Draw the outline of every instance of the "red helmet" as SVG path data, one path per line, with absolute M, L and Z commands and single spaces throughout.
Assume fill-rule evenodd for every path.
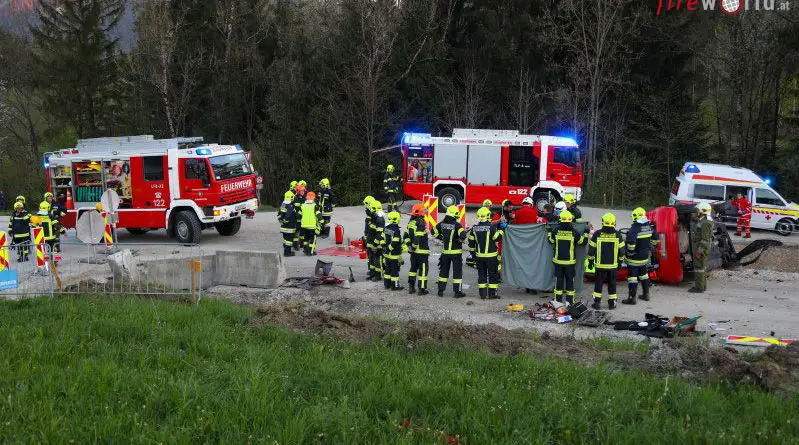
M 425 212 L 424 211 L 424 206 L 421 204 L 415 204 L 412 208 L 411 212 L 411 216 L 417 217 L 419 216 L 423 216 Z
M 316 196 L 317 195 L 313 192 L 308 192 L 306 196 L 306 200 L 312 201 L 315 200 Z

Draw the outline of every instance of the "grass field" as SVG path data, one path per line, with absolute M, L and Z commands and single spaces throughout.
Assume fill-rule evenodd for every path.
M 372 345 L 350 344 L 328 338 L 309 337 L 272 328 L 252 328 L 251 310 L 223 302 L 207 301 L 197 307 L 133 299 L 68 298 L 0 302 L 0 443 L 281 443 L 379 444 L 400 443 L 518 444 L 523 443 L 668 444 L 794 444 L 799 442 L 799 396 L 784 398 L 752 388 L 715 384 L 703 385 L 598 367 L 586 368 L 564 360 L 540 359 L 528 355 L 502 356 L 443 345 L 408 348 L 405 343 L 387 339 Z

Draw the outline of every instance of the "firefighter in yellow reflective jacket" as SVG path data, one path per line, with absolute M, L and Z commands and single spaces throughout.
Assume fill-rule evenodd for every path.
M 603 282 L 607 279 L 608 287 L 608 308 L 613 310 L 616 306 L 617 292 L 616 274 L 624 257 L 624 240 L 616 228 L 616 217 L 611 213 L 605 213 L 602 218 L 602 229 L 595 231 L 589 242 L 588 257 L 588 269 L 595 269 L 595 278 L 592 308 L 599 310 L 601 305 Z
M 386 195 L 386 203 L 389 211 L 398 210 L 398 202 L 401 191 L 402 184 L 402 180 L 399 174 L 395 170 L 393 165 L 389 164 L 386 168 L 386 172 L 384 178 L 384 191 Z
M 53 221 L 50 217 L 50 205 L 46 201 L 40 202 L 39 212 L 35 215 L 39 217 L 37 226 L 41 227 L 43 230 L 44 241 L 48 247 L 48 253 L 60 253 L 60 241 L 58 236 L 60 232 L 60 225 L 58 221 Z
M 649 267 L 653 252 L 659 242 L 659 238 L 657 234 L 655 225 L 647 219 L 645 209 L 640 207 L 633 210 L 632 217 L 633 223 L 627 233 L 626 238 L 626 261 L 628 268 L 628 282 L 629 296 L 621 302 L 625 304 L 636 304 L 637 288 L 640 282 L 643 292 L 640 298 L 645 301 L 649 300 L 650 281 L 649 276 Z
M 67 215 L 65 210 L 55 199 L 53 193 L 49 192 L 45 192 L 44 197 L 45 201 L 49 204 L 50 208 L 49 207 L 50 216 L 51 220 L 59 222 L 59 236 L 65 233 L 66 229 L 60 223 L 60 219 Z
M 302 205 L 300 211 L 300 226 L 302 233 L 301 237 L 305 255 L 316 255 L 316 245 L 317 235 L 320 233 L 319 220 L 321 212 L 315 202 L 316 195 L 312 192 L 308 192 L 305 197 L 305 201 Z
M 22 204 L 24 209 L 26 205 L 26 198 L 22 195 L 18 195 L 15 199 L 15 204 L 18 202 Z
M 428 279 L 429 241 L 427 226 L 424 220 L 425 210 L 423 204 L 415 204 L 411 211 L 411 218 L 407 226 L 404 241 L 410 254 L 410 269 L 408 278 L 409 288 L 409 294 L 416 292 L 416 286 L 418 281 L 418 295 L 423 296 L 429 294 L 427 284 Z
M 295 254 L 292 248 L 297 229 L 297 225 L 298 215 L 293 204 L 294 195 L 291 191 L 284 192 L 284 199 L 278 212 L 278 219 L 281 225 L 280 229 L 283 239 L 283 248 L 285 257 L 294 256 Z
M 293 204 L 295 208 L 295 211 L 299 216 L 301 212 L 301 208 L 306 199 L 306 193 L 308 192 L 305 186 L 298 182 L 294 190 L 294 195 Z M 299 250 L 303 244 L 302 233 L 301 226 L 300 228 L 298 224 L 297 231 L 294 237 L 293 243 L 293 247 L 295 251 Z
M 384 233 L 385 225 L 385 215 L 382 207 L 382 203 L 376 200 L 372 200 L 370 207 L 372 215 L 369 222 L 369 236 L 366 241 L 372 246 L 373 252 L 370 263 L 372 273 L 373 271 L 372 281 L 381 281 L 384 272 L 383 265 Z
M 373 269 L 373 264 L 374 246 L 371 241 L 371 231 L 370 227 L 372 218 L 371 204 L 374 199 L 371 195 L 364 197 L 363 203 L 365 212 L 365 223 L 362 241 L 367 253 L 367 266 L 368 274 L 367 279 L 371 280 L 375 277 L 375 272 Z
M 474 253 L 478 272 L 478 284 L 479 294 L 481 299 L 496 299 L 501 298 L 497 295 L 498 289 L 498 264 L 499 266 L 497 241 L 502 238 L 504 232 L 495 225 L 491 225 L 491 211 L 486 207 L 482 207 L 477 211 L 478 223 L 470 231 L 468 237 L 469 247 L 470 251 Z
M 458 221 L 459 215 L 459 210 L 455 205 L 447 207 L 446 215 L 442 222 L 433 227 L 433 236 L 443 242 L 442 252 L 439 261 L 438 296 L 442 298 L 449 279 L 450 266 L 452 268 L 454 297 L 459 298 L 466 297 L 462 290 L 463 274 L 462 244 L 466 239 L 467 235 L 465 231 Z
M 321 236 L 325 238 L 329 237 L 330 231 L 330 224 L 336 202 L 334 193 L 328 178 L 323 178 L 319 183 L 320 188 L 318 192 L 319 198 L 319 206 L 321 210 Z
M 17 262 L 24 262 L 28 261 L 29 248 L 30 242 L 30 221 L 31 215 L 25 210 L 22 202 L 18 201 L 14 203 L 14 212 L 9 219 L 8 234 L 17 251 Z
M 566 209 L 570 211 L 574 217 L 574 221 L 579 222 L 583 222 L 581 210 L 577 206 L 577 200 L 573 194 L 566 194 L 564 197 L 564 201 L 566 205 Z
M 397 291 L 405 289 L 399 283 L 402 254 L 407 251 L 407 246 L 403 243 L 401 230 L 399 225 L 401 216 L 398 211 L 392 211 L 387 216 L 388 225 L 384 229 L 383 235 L 384 237 L 383 262 L 384 274 L 383 276 L 385 288 Z
M 556 284 L 554 294 L 558 302 L 563 302 L 563 297 L 565 293 L 567 303 L 573 304 L 575 295 L 574 284 L 574 280 L 576 272 L 576 266 L 575 247 L 580 246 L 585 244 L 587 239 L 587 233 L 579 234 L 572 224 L 574 219 L 573 214 L 567 210 L 563 210 L 559 216 L 560 223 L 548 231 L 548 242 L 554 246 L 554 254 L 553 259 Z

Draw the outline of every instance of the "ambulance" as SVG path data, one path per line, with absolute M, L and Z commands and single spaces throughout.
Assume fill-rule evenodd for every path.
M 736 225 L 736 214 L 730 203 L 736 198 L 738 193 L 742 193 L 752 204 L 751 228 L 774 230 L 781 235 L 787 236 L 799 229 L 799 205 L 783 198 L 763 179 L 749 169 L 724 165 L 688 162 L 683 167 L 672 188 L 669 201 L 670 205 L 691 204 L 702 202 L 713 204 L 726 204 L 722 206 L 728 210 L 718 217 L 728 225 Z
M 120 205 L 116 212 L 117 226 L 135 235 L 142 234 L 150 230 L 164 229 L 180 243 L 199 243 L 202 230 L 213 228 L 222 236 L 233 236 L 239 231 L 243 217 L 252 218 L 258 207 L 256 176 L 248 154 L 240 146 L 203 143 L 202 137 L 157 139 L 150 135 L 85 139 L 80 139 L 75 147 L 45 154 L 44 163 L 47 186 L 67 208 L 67 215 L 61 221 L 65 228 L 73 228 L 82 212 L 93 211 L 106 190 L 115 190 L 120 199 Z

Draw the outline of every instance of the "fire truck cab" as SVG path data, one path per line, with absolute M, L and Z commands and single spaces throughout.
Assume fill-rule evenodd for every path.
M 568 192 L 580 200 L 583 176 L 578 145 L 573 139 L 553 136 L 523 135 L 511 130 L 454 129 L 451 137 L 433 137 L 429 134 L 417 133 L 405 133 L 402 138 L 404 194 L 415 199 L 421 199 L 425 194 L 438 196 L 441 209 L 458 204 L 481 204 L 486 198 L 497 204 L 508 198 L 515 205 L 520 205 L 525 197 L 532 196 L 537 207 L 541 210 L 546 203 L 562 199 Z
M 77 219 L 83 212 L 94 210 L 105 190 L 114 189 L 120 198 L 117 227 L 126 229 L 132 234 L 142 234 L 150 230 L 165 229 L 181 243 L 198 243 L 202 229 L 214 227 L 222 236 L 231 236 L 239 231 L 242 216 L 252 217 L 257 209 L 256 178 L 249 156 L 240 146 L 203 143 L 201 137 L 189 138 L 157 139 L 150 135 L 86 139 L 79 140 L 76 147 L 45 154 L 44 163 L 48 188 L 67 209 L 67 216 L 61 220 L 66 229 L 75 227 Z

